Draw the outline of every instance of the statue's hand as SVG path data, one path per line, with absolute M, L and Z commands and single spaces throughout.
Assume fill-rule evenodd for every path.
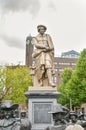
M 48 47 L 46 47 L 46 51 L 50 51 L 50 48 Z
M 46 52 L 46 49 L 41 50 L 44 52 Z
M 50 49 L 49 47 L 45 47 L 47 48 L 42 50 L 43 52 L 47 52 L 51 50 Z

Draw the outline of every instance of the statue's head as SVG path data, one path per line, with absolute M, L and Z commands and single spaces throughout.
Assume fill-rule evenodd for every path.
M 4 118 L 6 118 L 9 119 L 7 118 L 13 117 L 13 110 L 14 112 L 17 108 L 18 110 L 18 104 L 12 104 L 12 101 L 10 100 L 5 100 L 4 103 L 1 104 L 1 109 L 3 110 L 4 114 Z
M 53 106 L 51 111 L 48 113 L 51 113 L 53 118 L 54 124 L 58 123 L 60 121 L 65 117 L 66 113 L 63 109 L 62 106 L 63 105 L 57 104 Z
M 78 116 L 77 115 L 75 112 L 70 112 L 69 116 L 69 120 L 70 118 L 72 122 L 76 122 Z
M 20 114 L 21 119 L 22 118 L 26 118 L 26 111 L 24 110 L 22 110 Z
M 44 25 L 39 25 L 38 24 L 37 29 L 39 33 L 44 33 L 47 29 L 48 28 Z
M 4 118 L 8 119 L 12 117 L 13 113 L 12 115 L 12 111 L 6 110 L 4 112 Z

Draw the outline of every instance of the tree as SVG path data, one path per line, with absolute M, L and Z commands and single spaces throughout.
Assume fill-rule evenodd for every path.
M 78 61 L 76 66 L 76 70 L 74 74 L 73 74 L 69 83 L 67 84 L 70 86 L 70 90 L 69 93 L 70 91 L 69 95 L 72 97 L 73 103 L 75 106 L 79 106 L 83 103 L 86 103 L 86 49 L 83 49 L 83 50 L 80 55 L 80 57 Z
M 62 92 L 61 93 L 61 96 L 58 100 L 58 102 L 64 105 L 69 106 L 69 104 L 70 98 L 68 92 L 69 94 L 68 90 L 69 92 L 69 86 L 67 84 L 71 78 L 73 72 L 71 68 L 65 68 L 64 72 L 61 74 L 62 82 L 58 89 L 58 91 Z
M 7 99 L 5 100 L 9 99 L 13 101 L 15 103 L 24 103 L 26 102 L 26 98 L 24 94 L 27 90 L 28 92 L 28 87 L 31 86 L 32 86 L 32 79 L 30 75 L 30 71 L 28 67 L 24 66 L 18 66 L 14 67 L 15 66 L 11 67 L 7 67 L 6 72 L 6 82 L 4 92 L 5 90 L 5 94 L 3 98 L 3 99 Z
M 74 72 L 73 70 L 69 77 L 68 79 L 68 72 L 64 71 L 62 75 L 62 83 L 58 90 L 62 93 L 62 95 L 60 99 L 59 100 L 60 103 L 64 104 L 68 104 L 67 96 L 68 97 L 72 99 L 72 105 L 75 106 L 81 106 L 81 104 L 86 103 L 86 49 L 83 49 L 83 50 L 80 55 L 80 59 L 79 57 L 76 67 L 76 69 Z
M 0 66 L 0 104 L 1 102 L 2 101 L 4 97 L 7 92 L 8 91 L 5 91 L 6 78 L 6 67 L 4 66 Z

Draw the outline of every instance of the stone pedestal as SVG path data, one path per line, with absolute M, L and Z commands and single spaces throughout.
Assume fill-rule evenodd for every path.
M 29 91 L 25 93 L 25 95 L 28 99 L 28 104 L 29 118 L 32 124 L 32 130 L 43 130 L 48 126 L 53 125 L 53 121 L 51 116 L 53 116 L 49 113 L 47 113 L 51 111 L 53 104 L 54 106 L 57 102 L 57 99 L 60 95 L 61 94 L 54 89 L 56 88 L 48 87 L 31 87 Z

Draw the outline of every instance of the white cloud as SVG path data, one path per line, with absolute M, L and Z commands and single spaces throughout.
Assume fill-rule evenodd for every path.
M 20 49 L 24 48 L 22 41 L 23 40 L 18 39 L 14 37 L 10 37 L 5 35 L 0 35 L 0 38 L 10 47 L 20 48 Z
M 55 52 L 58 56 L 59 55 L 63 52 L 71 50 L 73 50 L 73 49 L 79 52 L 84 48 L 86 47 L 86 0 L 43 0 L 45 1 L 37 0 L 18 0 L 20 1 L 14 0 L 0 0 L 0 6 L 1 4 L 0 13 L 0 43 L 4 44 L 4 48 L 7 50 L 11 50 L 9 49 L 15 50 L 21 52 L 21 57 L 19 53 L 17 53 L 17 57 L 18 61 L 20 56 L 20 62 L 22 59 L 23 63 L 24 63 L 25 60 L 23 55 L 25 51 L 25 41 L 26 37 L 30 32 L 33 36 L 37 35 L 37 28 L 36 28 L 38 24 L 43 24 L 47 26 L 47 28 L 48 28 L 46 33 L 49 33 L 51 36 L 53 40 L 55 48 Z M 9 51 L 8 56 L 9 57 L 10 57 L 11 53 L 12 53 L 14 58 L 13 59 L 15 59 L 15 51 Z M 4 54 L 3 54 L 1 58 L 3 61 L 3 59 L 7 61 L 7 59 L 5 59 Z M 0 49 L 1 47 L 3 51 L 3 46 L 0 44 Z M 9 58 L 10 59 L 9 62 L 13 62 L 12 61 L 12 58 Z M 2 16 L 2 11 L 4 12 L 3 14 Z M 16 62 L 13 60 L 14 64 Z
M 21 12 L 26 11 L 28 10 L 32 15 L 36 15 L 40 8 L 40 4 L 39 0 L 0 0 L 0 3 L 2 10 L 3 13 L 14 12 L 16 12 L 23 11 Z

